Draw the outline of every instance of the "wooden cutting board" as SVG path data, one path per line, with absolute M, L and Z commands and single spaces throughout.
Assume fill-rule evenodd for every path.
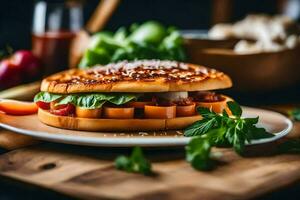
M 45 143 L 39 145 L 12 151 L 0 156 L 0 175 L 17 179 L 32 184 L 40 186 L 78 198 L 91 199 L 206 199 L 219 199 L 221 196 L 223 200 L 230 199 L 246 199 L 255 197 L 263 194 L 286 186 L 300 179 L 300 155 L 284 155 L 252 157 L 241 158 L 229 149 L 218 149 L 223 155 L 219 160 L 218 168 L 210 172 L 200 172 L 191 168 L 189 164 L 184 161 L 184 150 L 180 148 L 154 149 L 147 149 L 146 154 L 153 162 L 154 176 L 145 176 L 137 174 L 131 174 L 116 170 L 113 165 L 113 160 L 117 155 L 129 153 L 129 149 L 111 148 L 96 148 L 57 144 Z M 258 146 L 255 150 L 261 153 L 271 152 L 272 146 Z M 250 149 L 249 152 L 254 151 Z

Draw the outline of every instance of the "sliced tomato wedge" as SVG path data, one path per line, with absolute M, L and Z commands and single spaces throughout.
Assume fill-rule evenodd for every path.
M 195 109 L 196 105 L 197 104 L 193 103 L 189 105 L 177 105 L 176 108 L 176 116 L 179 117 L 191 116 L 195 115 Z
M 105 118 L 116 119 L 129 119 L 134 118 L 134 108 L 132 107 L 104 107 L 104 116 Z
M 71 104 L 67 104 L 63 105 L 59 105 L 59 108 L 57 109 L 52 110 L 51 108 L 50 113 L 55 114 L 53 115 L 65 116 L 74 115 L 75 113 L 75 106 Z
M 144 110 L 144 114 L 145 118 L 156 119 L 162 119 L 175 118 L 176 116 L 176 107 L 175 105 L 163 106 L 158 106 L 146 105 Z
M 76 116 L 82 118 L 99 118 L 101 117 L 102 109 L 102 108 L 93 109 L 89 109 L 81 108 L 77 106 L 76 109 Z
M 35 103 L 37 104 L 36 105 L 40 108 L 44 110 L 49 110 L 50 108 L 50 103 L 39 101 Z
M 53 110 L 58 110 L 63 108 L 67 105 L 61 104 L 62 105 L 57 105 L 58 100 L 57 102 L 57 100 L 50 102 L 50 109 Z
M 28 102 L 12 100 L 1 100 L 0 103 L 0 111 L 2 111 L 6 113 L 6 114 L 15 115 L 28 115 L 32 114 L 37 113 L 38 109 L 38 106 L 33 102 Z

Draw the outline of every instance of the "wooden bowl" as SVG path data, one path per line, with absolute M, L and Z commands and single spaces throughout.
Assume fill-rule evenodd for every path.
M 234 86 L 234 90 L 241 91 L 253 91 L 262 92 L 275 90 L 288 87 L 300 83 L 300 48 L 299 46 L 293 49 L 284 50 L 276 52 L 264 52 L 260 53 L 238 54 L 233 51 L 234 41 L 230 40 L 226 41 L 223 40 L 219 41 L 203 39 L 189 39 L 185 39 L 185 46 L 188 56 L 188 62 L 192 63 L 199 64 L 218 69 L 228 74 L 233 80 Z

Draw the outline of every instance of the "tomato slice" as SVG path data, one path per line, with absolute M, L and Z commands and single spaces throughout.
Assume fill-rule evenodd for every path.
M 195 115 L 195 109 L 196 105 L 197 104 L 193 103 L 189 105 L 179 105 L 181 106 L 177 105 L 176 108 L 176 116 L 179 117 L 191 116 Z
M 55 114 L 53 115 L 66 116 L 73 115 L 75 112 L 75 106 L 71 104 L 67 104 L 63 105 L 59 105 L 59 108 L 57 109 L 52 110 L 51 108 L 50 113 Z
M 37 106 L 42 109 L 45 110 L 49 110 L 50 108 L 50 103 L 39 101 L 35 103 L 37 104 Z
M 82 118 L 100 118 L 101 116 L 102 110 L 101 108 L 93 109 L 88 109 L 77 107 L 76 108 L 76 116 Z
M 62 104 L 61 105 L 57 105 L 58 100 L 57 102 L 57 100 L 50 102 L 50 109 L 52 110 L 56 110 L 64 108 L 66 105 Z
M 208 108 L 217 113 L 222 113 L 224 109 L 225 109 L 228 114 L 230 115 L 231 113 L 227 106 L 227 102 L 230 101 L 232 101 L 232 99 L 228 97 L 224 96 L 221 96 L 225 98 L 224 99 L 220 101 L 212 102 L 196 102 L 196 106 L 199 107 L 203 107 Z
M 154 105 L 155 103 L 151 101 L 132 101 L 134 102 L 130 102 L 126 104 L 130 107 L 132 107 L 140 109 L 145 109 L 143 108 L 147 105 Z
M 12 100 L 1 100 L 0 103 L 0 111 L 2 111 L 6 113 L 6 114 L 15 115 L 28 115 L 32 114 L 37 113 L 38 109 L 36 103 L 32 102 L 27 102 Z
M 132 107 L 104 107 L 104 116 L 105 118 L 116 119 L 129 119 L 134 118 L 134 108 Z
M 162 119 L 175 118 L 176 116 L 176 107 L 175 105 L 165 106 L 158 106 L 146 105 L 144 111 L 145 118 L 156 119 Z

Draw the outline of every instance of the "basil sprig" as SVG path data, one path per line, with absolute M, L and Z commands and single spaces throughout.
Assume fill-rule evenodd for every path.
M 211 156 L 211 147 L 216 146 L 232 147 L 239 154 L 243 154 L 246 142 L 250 142 L 254 139 L 268 138 L 275 136 L 272 134 L 267 132 L 264 128 L 260 128 L 255 125 L 258 123 L 258 117 L 254 118 L 242 118 L 242 110 L 240 106 L 235 102 L 227 102 L 227 105 L 230 110 L 232 114 L 230 117 L 224 109 L 223 114 L 216 113 L 211 110 L 207 108 L 198 108 L 197 111 L 204 118 L 201 120 L 196 122 L 187 128 L 185 130 L 184 135 L 189 137 L 190 136 L 195 136 L 189 143 L 186 148 L 186 159 L 195 169 L 206 170 L 210 169 L 212 167 Z
M 40 92 L 35 96 L 34 100 L 35 102 L 39 101 L 46 102 L 48 103 L 53 101 L 57 101 L 56 104 L 59 105 L 66 104 L 70 103 L 76 106 L 87 109 L 94 109 L 102 107 L 102 106 L 105 102 L 109 102 L 116 105 L 121 105 L 138 98 L 139 94 L 127 93 L 92 93 L 74 94 L 70 94 L 66 95 L 56 94 L 45 92 Z

